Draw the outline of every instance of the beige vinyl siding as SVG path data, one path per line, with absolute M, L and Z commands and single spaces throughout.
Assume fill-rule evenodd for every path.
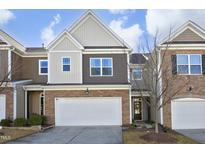
M 190 29 L 189 28 L 187 29 L 176 37 L 176 38 L 172 40 L 174 41 L 204 41 L 204 39 L 202 38 L 197 34 Z
M 86 20 L 76 29 L 72 31 L 71 32 L 72 36 L 76 39 L 84 46 L 120 46 L 119 42 L 118 42 L 104 29 L 90 16 L 87 20 Z
M 74 50 L 80 50 L 66 37 L 64 37 L 61 42 L 56 45 L 52 50 L 59 51 Z
M 61 83 L 82 83 L 82 55 L 81 51 L 77 52 L 79 51 L 74 52 L 70 51 L 65 52 L 59 51 L 60 52 L 56 51 L 57 52 L 50 52 L 49 55 L 49 80 L 48 82 L 52 84 Z M 65 57 L 69 57 L 71 60 L 70 72 L 63 72 L 62 67 L 62 58 Z

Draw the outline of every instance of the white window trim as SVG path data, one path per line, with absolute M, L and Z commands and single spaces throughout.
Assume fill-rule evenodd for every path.
M 180 75 L 202 75 L 202 55 L 200 54 L 177 54 L 177 61 L 176 59 L 177 66 L 177 74 Z M 178 74 L 178 55 L 183 55 L 188 56 L 188 69 L 188 74 Z M 191 65 L 190 60 L 190 55 L 196 55 L 200 56 L 200 64 L 199 64 L 201 67 L 201 72 L 198 74 L 191 74 L 191 66 L 196 65 L 196 64 Z M 179 64 L 182 65 L 187 65 L 187 64 Z
M 135 80 L 142 80 L 142 72 L 143 74 L 142 68 L 138 68 L 140 67 L 136 68 L 133 68 L 132 73 L 132 79 Z M 135 70 L 136 69 L 140 69 L 141 75 L 141 77 L 139 78 L 134 78 L 134 72 L 140 72 Z
M 41 73 L 41 62 L 43 61 L 47 61 L 47 65 L 48 64 L 48 60 L 46 59 L 39 59 L 39 75 L 48 75 L 48 67 L 50 66 L 47 66 L 47 73 Z
M 62 72 L 66 73 L 71 72 L 71 57 L 65 56 L 67 57 L 62 57 L 61 60 L 61 68 Z M 65 71 L 64 72 L 63 67 L 65 64 L 63 64 L 63 59 L 65 58 L 69 58 L 70 60 L 70 64 L 67 65 L 70 65 L 70 70 L 69 71 Z
M 90 77 L 112 77 L 113 75 L 113 58 L 111 57 L 92 57 L 94 58 L 90 58 Z M 91 65 L 91 60 L 94 59 L 100 59 L 100 75 L 93 75 L 91 74 L 91 70 L 92 66 Z M 111 67 L 105 66 L 103 67 L 102 64 L 102 60 L 105 59 L 111 59 Z M 111 69 L 111 75 L 103 75 L 103 68 L 112 68 Z M 95 68 L 99 68 L 97 67 L 92 67 Z

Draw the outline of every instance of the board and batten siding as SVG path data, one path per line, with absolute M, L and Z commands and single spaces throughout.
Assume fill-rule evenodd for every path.
M 97 23 L 93 17 L 90 17 L 86 20 L 78 27 L 72 31 L 71 30 L 71 35 L 76 39 L 84 46 L 118 46 L 120 45 L 118 41 L 112 37 L 110 35 L 104 28 Z
M 63 34 L 65 35 L 61 37 L 64 38 L 60 41 L 61 42 L 55 45 L 57 46 L 54 46 L 52 50 L 55 51 L 65 51 L 72 50 L 70 51 L 75 50 L 79 50 L 66 36 L 66 34 Z
M 82 55 L 81 51 L 57 51 L 53 52 L 49 52 L 48 56 L 49 62 L 49 74 L 48 83 L 53 84 L 63 83 L 74 84 L 82 83 Z M 67 57 L 70 58 L 71 62 L 70 71 L 68 72 L 63 72 L 62 67 L 62 59 L 63 57 Z

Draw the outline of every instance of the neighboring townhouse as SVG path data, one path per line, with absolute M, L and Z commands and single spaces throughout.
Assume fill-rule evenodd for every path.
M 107 26 L 103 24 L 99 18 L 92 11 L 88 11 L 68 29 L 65 30 L 60 34 L 46 47 L 32 48 L 26 48 L 6 33 L 0 30 L 0 61 L 1 79 L 4 83 L 0 92 L 0 119 L 8 118 L 13 119 L 20 117 L 28 118 L 33 113 L 35 113 L 47 116 L 49 124 L 54 124 L 58 126 L 87 125 L 126 125 L 132 123 L 131 104 L 131 92 L 129 80 L 129 56 L 132 50 L 128 45 Z M 8 74 L 7 80 L 3 80 L 6 74 Z
M 168 42 L 168 48 L 163 65 L 163 69 L 170 70 L 168 75 L 170 78 L 169 80 L 172 84 L 172 88 L 169 89 L 169 94 L 173 94 L 173 91 L 180 90 L 163 108 L 163 115 L 162 117 L 164 125 L 172 128 L 173 129 L 198 129 L 205 128 L 205 72 L 205 33 L 204 29 L 199 26 L 195 23 L 191 21 L 188 21 L 173 33 L 172 32 L 171 37 L 164 41 L 160 46 L 161 56 L 165 50 Z M 162 86 L 166 84 L 164 77 L 162 80 Z M 167 100 L 167 96 L 164 96 L 163 100 Z
M 144 84 L 145 72 L 143 71 L 147 71 L 145 69 L 146 61 L 148 60 L 149 54 L 147 53 L 143 54 L 141 53 L 134 53 L 130 55 L 130 79 L 131 87 L 132 93 L 131 91 L 132 109 L 132 115 L 133 121 L 137 122 L 135 123 L 142 121 L 154 121 L 154 119 L 152 115 L 151 108 L 148 104 L 148 101 L 150 101 L 150 97 L 148 91 L 149 90 L 145 83 Z

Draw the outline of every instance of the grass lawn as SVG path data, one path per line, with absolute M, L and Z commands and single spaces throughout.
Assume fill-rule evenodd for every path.
M 36 131 L 32 130 L 28 130 L 12 129 L 0 129 L 0 143 L 5 143 L 9 141 L 17 139 L 23 137 L 30 135 L 34 133 L 36 133 Z
M 126 144 L 197 144 L 199 143 L 195 141 L 180 134 L 174 131 L 170 130 L 169 129 L 166 133 L 162 132 L 159 135 L 155 136 L 154 131 L 153 129 L 143 129 L 129 128 L 125 130 L 123 130 L 123 143 Z

